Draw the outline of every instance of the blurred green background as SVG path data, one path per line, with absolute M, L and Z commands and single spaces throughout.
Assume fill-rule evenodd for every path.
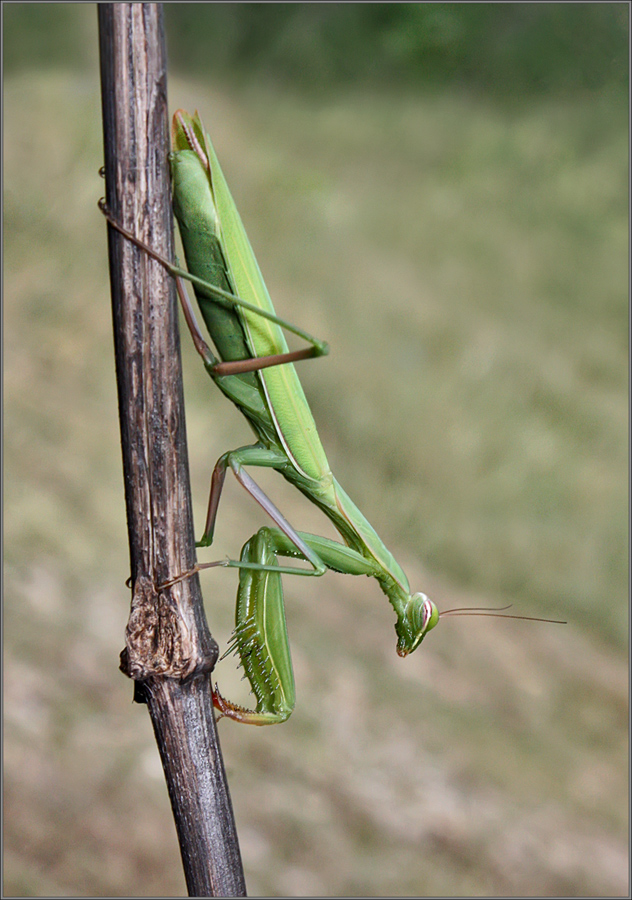
M 323 580 L 286 579 L 285 590 L 299 700 L 290 722 L 269 730 L 219 725 L 251 895 L 625 895 L 628 891 L 628 99 L 628 6 L 590 4 L 171 4 L 165 8 L 170 64 L 170 108 L 199 109 L 211 134 L 278 310 L 331 343 L 331 356 L 300 369 L 334 472 L 402 563 L 415 590 L 425 590 L 441 607 L 513 604 L 515 612 L 569 619 L 567 627 L 487 619 L 448 619 L 406 661 L 396 657 L 392 610 L 371 581 L 327 574 Z M 123 584 L 129 573 L 112 349 L 105 227 L 95 203 L 103 191 L 96 7 L 77 4 L 4 4 L 4 383 L 5 419 L 4 893 L 16 895 L 184 895 L 185 886 L 160 763 L 145 708 L 131 705 L 132 687 L 117 669 L 130 598 Z M 221 452 L 250 440 L 249 429 L 209 381 L 186 337 L 183 342 L 189 441 L 197 531 L 203 519 L 211 467 Z M 220 512 L 216 555 L 233 554 L 265 520 L 240 489 L 229 482 Z M 235 574 L 212 571 L 203 580 L 211 629 L 224 648 L 232 626 Z M 315 510 L 272 473 L 260 480 L 297 527 L 332 534 Z M 217 671 L 224 692 L 244 701 L 249 698 L 231 657 Z

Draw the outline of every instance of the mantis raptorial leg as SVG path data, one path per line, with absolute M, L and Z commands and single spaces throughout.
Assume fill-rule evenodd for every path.
M 263 528 L 243 546 L 241 561 L 259 563 L 263 568 L 254 571 L 249 568 L 241 568 L 236 615 L 236 625 L 232 642 L 223 656 L 233 652 L 237 653 L 257 700 L 257 710 L 250 710 L 226 700 L 216 688 L 215 705 L 222 714 L 241 722 L 252 724 L 273 724 L 287 720 L 295 705 L 294 680 L 286 625 L 281 574 L 275 570 L 277 556 L 297 556 L 298 552 L 294 543 L 278 530 Z M 300 533 L 301 540 L 313 549 L 331 570 L 370 576 L 377 574 L 370 562 L 354 551 L 336 542 L 316 535 Z

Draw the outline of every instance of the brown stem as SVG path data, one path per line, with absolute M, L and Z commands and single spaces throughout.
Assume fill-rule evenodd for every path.
M 133 591 L 132 605 L 120 667 L 136 681 L 136 696 L 148 705 L 168 785 L 190 896 L 244 896 L 245 890 L 239 848 L 212 707 L 211 672 L 218 650 L 206 623 L 198 577 L 182 580 L 168 590 L 157 589 L 176 573 L 191 570 L 196 561 L 188 474 L 177 313 L 173 280 L 162 267 L 112 229 L 108 232 L 117 378 Z M 107 204 L 116 220 L 168 258 L 174 258 L 167 161 L 168 141 L 165 47 L 161 4 L 98 4 Z

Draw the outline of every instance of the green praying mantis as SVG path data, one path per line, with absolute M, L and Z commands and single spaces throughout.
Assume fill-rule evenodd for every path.
M 406 575 L 365 517 L 338 483 L 332 473 L 293 362 L 327 354 L 329 346 L 276 314 L 246 233 L 213 148 L 199 116 L 179 110 L 173 116 L 171 166 L 174 212 L 178 220 L 188 271 L 170 263 L 111 219 L 103 203 L 102 209 L 114 227 L 164 265 L 175 278 L 187 325 L 208 373 L 228 399 L 243 413 L 256 435 L 256 443 L 224 453 L 214 467 L 204 534 L 197 546 L 211 546 L 222 488 L 228 467 L 277 526 L 261 528 L 243 547 L 240 559 L 198 564 L 193 571 L 174 578 L 166 587 L 202 568 L 223 565 L 240 569 L 235 631 L 227 653 L 236 651 L 256 700 L 256 709 L 247 709 L 228 700 L 214 688 L 214 704 L 222 715 L 244 723 L 260 725 L 284 722 L 295 706 L 295 688 L 284 609 L 281 575 L 321 576 L 326 570 L 375 578 L 396 613 L 397 654 L 404 657 L 416 649 L 441 618 L 450 615 L 497 615 L 510 618 L 527 618 L 481 608 L 445 610 L 442 614 L 424 593 L 412 593 Z M 273 468 L 329 517 L 345 543 L 295 530 L 247 472 L 244 467 Z M 218 355 L 212 352 L 198 326 L 182 279 L 193 283 L 199 308 Z M 305 340 L 310 346 L 290 353 L 284 334 L 284 329 Z M 279 557 L 308 561 L 310 568 L 279 564 Z

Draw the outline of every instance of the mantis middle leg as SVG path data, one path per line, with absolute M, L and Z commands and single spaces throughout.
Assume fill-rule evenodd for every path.
M 289 540 L 296 551 L 294 555 L 305 559 L 313 565 L 313 570 L 290 567 L 281 567 L 274 563 L 272 569 L 269 563 L 252 560 L 246 555 L 239 560 L 230 560 L 225 564 L 230 567 L 288 574 L 297 574 L 307 576 L 318 576 L 323 575 L 327 567 L 316 551 L 312 550 L 263 491 L 244 469 L 246 465 L 273 468 L 278 468 L 287 463 L 287 457 L 283 452 L 267 448 L 260 445 L 253 445 L 240 448 L 222 455 L 215 466 L 212 478 L 206 524 L 204 534 L 197 546 L 211 546 L 219 502 L 228 466 L 232 469 L 236 478 L 269 515 L 281 531 Z M 203 563 L 198 565 L 198 569 L 206 567 Z

